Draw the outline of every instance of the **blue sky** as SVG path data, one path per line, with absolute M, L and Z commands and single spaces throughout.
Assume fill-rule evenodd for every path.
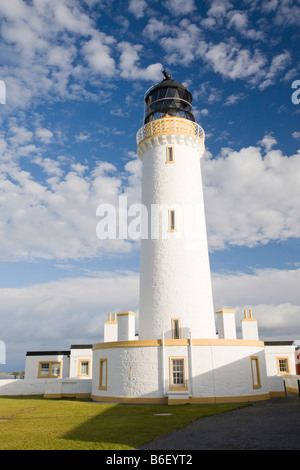
M 0 105 L 0 319 L 0 340 L 6 344 L 6 364 L 0 366 L 3 371 L 24 369 L 26 350 L 68 349 L 71 344 L 100 342 L 103 336 L 103 324 L 109 312 L 132 310 L 138 313 L 139 244 L 130 240 L 98 240 L 96 208 L 103 203 L 118 204 L 118 196 L 127 196 L 129 204 L 140 201 L 141 165 L 136 154 L 136 133 L 143 124 L 144 93 L 162 78 L 162 70 L 167 69 L 177 81 L 184 83 L 192 93 L 195 119 L 205 129 L 206 151 L 201 163 L 202 169 L 215 310 L 223 307 L 235 309 L 238 329 L 245 309 L 251 308 L 258 321 L 261 339 L 300 339 L 300 103 L 292 101 L 293 83 L 300 79 L 299 50 L 300 1 L 289 0 L 235 1 L 147 0 L 0 0 L 0 79 L 6 84 L 6 103 Z

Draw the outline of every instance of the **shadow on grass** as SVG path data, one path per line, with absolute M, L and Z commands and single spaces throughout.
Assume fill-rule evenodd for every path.
M 134 449 L 163 435 L 174 430 L 179 429 L 191 422 L 202 417 L 234 410 L 240 406 L 227 404 L 221 405 L 178 405 L 174 406 L 158 405 L 104 405 L 91 402 L 91 406 L 99 406 L 99 413 L 76 428 L 62 436 L 65 439 L 83 442 L 95 443 L 95 448 L 106 450 L 119 449 Z

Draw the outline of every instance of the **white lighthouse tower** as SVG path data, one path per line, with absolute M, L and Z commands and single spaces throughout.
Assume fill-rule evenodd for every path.
M 144 237 L 141 241 L 139 339 L 159 339 L 164 334 L 165 338 L 187 338 L 191 335 L 197 338 L 214 338 L 216 334 L 207 241 L 200 162 L 204 149 L 204 131 L 194 120 L 191 103 L 192 97 L 190 93 L 182 84 L 175 81 L 165 72 L 165 79 L 150 90 L 145 98 L 147 113 L 144 126 L 137 135 L 137 152 L 142 162 L 142 204 L 147 210 L 148 237 Z
M 142 162 L 142 227 L 140 277 L 140 298 L 138 336 L 136 334 L 135 313 L 127 310 L 109 316 L 104 326 L 104 341 L 93 345 L 93 362 L 92 399 L 96 401 L 173 404 L 186 403 L 217 403 L 262 400 L 270 397 L 267 381 L 264 344 L 258 337 L 257 321 L 252 316 L 243 318 L 242 339 L 236 339 L 235 310 L 225 308 L 216 312 L 218 332 L 216 332 L 207 241 L 200 161 L 204 151 L 204 130 L 195 121 L 192 110 L 192 96 L 187 89 L 164 72 L 164 79 L 148 91 L 145 98 L 146 110 L 144 124 L 137 134 L 137 153 Z

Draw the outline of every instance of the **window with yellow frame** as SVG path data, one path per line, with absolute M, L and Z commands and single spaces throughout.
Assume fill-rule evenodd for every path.
M 259 360 L 257 356 L 252 356 L 250 357 L 251 365 L 252 378 L 253 388 L 256 389 L 261 388 L 260 372 L 259 367 Z
M 99 369 L 100 367 L 99 374 L 99 390 L 107 390 L 107 358 L 101 358 L 100 360 Z
M 169 357 L 169 387 L 170 391 L 183 391 L 188 389 L 187 385 L 186 362 L 185 357 Z
M 277 368 L 278 374 L 290 374 L 289 358 L 287 357 L 278 357 L 276 358 L 277 362 Z
M 84 359 L 80 360 L 79 361 L 79 365 L 78 376 L 85 376 L 85 377 L 90 375 L 90 360 Z
M 60 378 L 61 376 L 61 361 L 41 361 L 39 362 L 38 373 L 38 378 Z

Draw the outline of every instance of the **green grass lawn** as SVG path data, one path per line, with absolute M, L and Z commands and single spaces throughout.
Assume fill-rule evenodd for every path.
M 91 401 L 67 399 L 58 400 L 33 397 L 0 397 L 0 450 L 126 450 L 135 449 L 145 443 L 173 430 L 181 428 L 196 419 L 210 415 L 230 411 L 244 405 L 221 404 L 217 405 L 178 405 L 174 406 L 158 405 L 119 405 L 95 403 Z M 155 416 L 155 413 L 172 413 L 167 416 Z

